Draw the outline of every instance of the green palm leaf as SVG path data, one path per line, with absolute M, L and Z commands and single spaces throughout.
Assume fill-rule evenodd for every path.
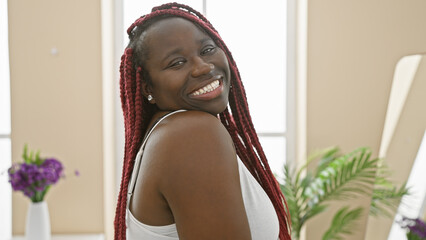
M 304 196 L 308 201 L 308 206 L 312 206 L 330 200 L 349 199 L 354 197 L 358 194 L 368 194 L 371 192 L 373 183 L 374 183 L 378 160 L 377 158 L 373 159 L 371 158 L 371 152 L 365 148 L 360 148 L 350 153 L 330 161 L 327 167 L 317 173 L 317 178 L 305 189 Z
M 370 207 L 370 215 L 377 217 L 378 216 L 393 217 L 394 212 L 396 211 L 403 196 L 407 195 L 409 190 L 404 183 L 400 188 L 394 187 L 378 187 L 373 190 L 372 200 Z
M 359 219 L 361 215 L 362 211 L 361 207 L 356 208 L 350 211 L 348 206 L 341 208 L 335 215 L 332 221 L 331 226 L 325 233 L 322 238 L 324 240 L 342 240 L 345 238 L 341 235 L 347 235 L 352 234 L 352 233 L 354 229 L 355 221 Z
M 298 228 L 299 223 L 298 219 L 299 211 L 298 213 L 299 207 L 297 204 L 297 197 L 296 199 L 297 190 L 296 186 L 293 183 L 293 181 L 288 168 L 286 165 L 284 168 L 285 179 L 284 180 L 285 184 L 284 185 L 280 184 L 281 191 L 282 191 L 286 198 L 287 204 L 289 208 L 291 214 L 289 215 L 291 216 L 292 228 Z
M 360 148 L 353 151 L 348 154 L 340 155 L 338 147 L 332 147 L 317 152 L 309 157 L 306 163 L 296 171 L 290 171 L 288 166 L 284 166 L 284 177 L 281 189 L 286 197 L 291 217 L 293 239 L 299 239 L 301 229 L 307 220 L 325 211 L 328 206 L 326 203 L 331 200 L 345 200 L 352 199 L 361 195 L 372 196 L 372 201 L 369 214 L 376 215 L 389 216 L 396 208 L 402 196 L 407 194 L 407 189 L 404 184 L 401 188 L 397 188 L 387 179 L 390 175 L 385 166 L 380 163 L 378 158 L 371 158 L 371 151 L 367 148 Z M 340 224 L 333 223 L 330 231 L 328 231 L 327 236 L 334 236 L 329 239 L 341 239 L 341 234 L 349 233 L 342 221 L 349 222 L 354 222 L 360 214 L 361 208 L 350 211 L 346 208 L 341 210 L 336 214 L 335 219 L 340 219 Z M 313 171 L 307 171 L 308 167 L 315 159 L 319 159 L 317 168 Z M 350 216 L 343 216 L 348 213 Z

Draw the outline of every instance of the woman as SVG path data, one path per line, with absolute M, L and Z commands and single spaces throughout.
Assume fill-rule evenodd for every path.
M 151 13 L 140 18 L 128 29 L 130 41 L 122 57 L 120 83 L 122 105 L 125 121 L 125 152 L 122 178 L 115 219 L 115 239 L 133 239 L 246 239 L 261 240 L 290 239 L 288 210 L 284 208 L 285 200 L 271 171 L 254 129 L 248 109 L 245 93 L 236 65 L 228 49 L 214 28 L 200 13 L 185 5 L 171 3 L 154 8 Z M 232 114 L 228 110 L 228 102 Z

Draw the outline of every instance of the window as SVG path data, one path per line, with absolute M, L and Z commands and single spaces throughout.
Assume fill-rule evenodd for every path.
M 250 4 L 248 2 L 234 1 L 223 2 L 210 0 L 207 4 L 207 17 L 219 32 L 232 53 L 238 66 L 243 83 L 246 89 L 248 102 L 253 122 L 273 172 L 280 173 L 285 159 L 285 124 L 286 60 L 286 5 L 285 1 L 274 0 L 260 1 Z
M 286 20 L 287 10 L 285 1 L 277 0 L 268 0 L 252 2 L 241 1 L 187 0 L 179 2 L 186 4 L 203 13 L 218 31 L 232 53 L 238 66 L 247 94 L 248 102 L 253 122 L 273 172 L 282 174 L 282 166 L 285 162 L 286 150 L 286 66 L 286 32 Z M 124 9 L 123 14 L 124 31 L 138 17 L 149 12 L 152 7 L 169 1 L 147 1 L 123 0 Z M 123 36 L 125 46 L 128 42 L 127 33 Z
M 11 207 L 11 188 L 8 179 L 7 170 L 10 166 L 11 162 L 11 146 L 10 133 L 11 129 L 10 114 L 10 91 L 9 70 L 8 37 L 8 26 L 7 1 L 0 1 L 0 78 L 0 197 L 0 227 L 0 239 L 9 239 L 11 236 L 11 220 L 12 216 Z

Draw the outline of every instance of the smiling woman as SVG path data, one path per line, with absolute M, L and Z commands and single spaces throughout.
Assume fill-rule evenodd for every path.
M 263 240 L 290 239 L 288 212 L 284 206 L 285 200 L 272 173 L 252 123 L 242 82 L 232 55 L 215 29 L 205 17 L 188 6 L 172 3 L 153 8 L 152 12 L 136 20 L 128 30 L 130 41 L 123 55 L 120 70 L 120 89 L 125 122 L 125 136 L 126 140 L 122 179 L 116 214 L 115 229 L 115 239 L 244 239 Z
M 294 126 L 292 121 L 287 121 L 287 114 L 290 120 L 296 115 L 290 113 L 291 107 L 295 103 L 291 95 L 294 92 L 287 88 L 287 83 L 291 89 L 293 78 L 291 74 L 287 77 L 287 1 L 273 0 L 252 1 L 248 3 L 243 0 L 226 1 L 204 0 L 182 0 L 178 2 L 191 6 L 206 16 L 225 41 L 238 65 L 239 71 L 243 79 L 250 109 L 251 117 L 273 173 L 282 176 L 282 167 L 286 161 L 295 159 L 292 147 L 287 148 L 286 144 L 293 144 Z M 152 7 L 169 2 L 166 0 L 123 0 L 123 19 L 122 25 L 125 30 L 133 21 L 144 13 L 151 11 Z M 117 55 L 121 55 L 123 48 L 128 40 L 127 34 L 122 34 L 117 49 Z M 118 160 L 122 154 L 122 146 L 116 150 Z M 117 121 L 121 123 L 121 113 L 117 117 Z M 270 112 L 271 107 L 264 107 L 273 105 L 274 112 Z M 119 162 L 117 168 L 122 169 Z M 117 124 L 118 129 L 123 124 Z M 244 11 L 240 7 L 244 5 Z M 288 90 L 290 95 L 285 94 Z M 290 108 L 286 110 L 289 103 Z M 121 105 L 117 101 L 117 106 Z

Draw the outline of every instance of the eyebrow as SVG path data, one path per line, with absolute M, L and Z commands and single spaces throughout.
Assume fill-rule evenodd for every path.
M 180 47 L 174 49 L 169 52 L 167 52 L 165 56 L 162 60 L 162 62 L 166 61 L 170 56 L 180 52 L 184 49 Z M 203 38 L 202 38 L 197 42 L 201 45 L 208 41 L 210 41 L 214 42 L 213 39 L 207 36 Z
M 212 41 L 214 42 L 213 39 L 207 36 L 199 40 L 200 45 L 201 44 L 211 40 Z
M 170 56 L 182 51 L 184 49 L 182 48 L 178 47 L 180 48 L 176 48 L 172 50 L 169 52 L 168 51 L 166 55 L 165 53 L 165 56 L 162 60 L 162 62 L 166 61 Z

